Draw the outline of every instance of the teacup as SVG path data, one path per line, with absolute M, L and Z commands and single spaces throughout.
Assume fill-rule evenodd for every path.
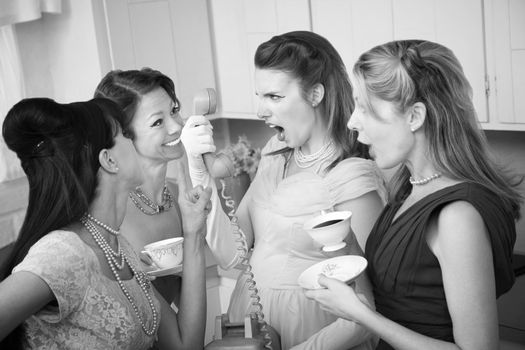
M 334 251 L 342 248 L 346 246 L 344 240 L 350 231 L 351 230 L 350 219 L 352 215 L 352 211 L 333 211 L 331 212 L 323 212 L 319 215 L 306 221 L 303 225 L 304 230 L 308 232 L 312 239 L 322 245 L 324 251 Z
M 162 269 L 171 268 L 181 264 L 183 257 L 183 237 L 176 237 L 151 243 L 145 246 L 142 253 L 150 259 L 158 268 Z

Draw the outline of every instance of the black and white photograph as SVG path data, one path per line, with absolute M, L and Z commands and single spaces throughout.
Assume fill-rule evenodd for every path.
M 184 350 L 525 350 L 525 0 L 0 0 L 0 349 Z

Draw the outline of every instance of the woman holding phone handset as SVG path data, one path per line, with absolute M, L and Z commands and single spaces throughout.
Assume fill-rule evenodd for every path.
M 255 90 L 259 103 L 257 116 L 278 133 L 265 146 L 257 174 L 235 213 L 247 238 L 248 247 L 253 249 L 250 261 L 261 300 L 265 321 L 280 334 L 282 349 L 373 349 L 374 339 L 358 324 L 338 319 L 323 311 L 304 296 L 297 282 L 298 277 L 305 269 L 326 258 L 320 247 L 302 227 L 304 221 L 328 209 L 353 211 L 352 224 L 357 238 L 348 234 L 351 248 L 356 255 L 364 245 L 371 228 L 382 208 L 383 182 L 381 175 L 373 162 L 367 159 L 367 150 L 354 139 L 354 134 L 344 128 L 352 111 L 351 88 L 342 60 L 331 44 L 324 38 L 312 32 L 290 32 L 273 38 L 259 46 L 255 55 Z M 207 243 L 222 267 L 231 268 L 239 262 L 239 254 L 229 220 L 221 208 L 215 193 L 214 202 L 208 221 Z M 240 277 L 230 302 L 229 316 L 232 321 L 242 320 L 250 311 L 250 300 L 244 277 Z M 212 183 L 199 152 L 185 144 L 189 154 L 190 173 L 194 185 Z M 357 281 L 358 288 L 373 308 L 373 303 L 365 275 Z M 188 122 L 207 123 L 203 118 L 191 117 Z

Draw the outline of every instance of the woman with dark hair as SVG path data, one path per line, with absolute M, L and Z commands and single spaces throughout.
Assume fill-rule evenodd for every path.
M 300 31 L 275 36 L 258 47 L 255 56 L 255 91 L 259 101 L 257 116 L 278 133 L 265 146 L 257 174 L 240 204 L 236 215 L 247 240 L 247 246 L 253 250 L 250 260 L 265 319 L 280 335 L 282 349 L 372 349 L 375 341 L 366 330 L 358 324 L 340 319 L 320 309 L 318 304 L 306 298 L 297 282 L 298 277 L 304 270 L 327 257 L 302 227 L 305 221 L 317 215 L 323 210 L 352 210 L 352 228 L 356 235 L 348 234 L 349 250 L 340 253 L 361 254 L 370 231 L 383 206 L 382 197 L 385 191 L 381 174 L 373 162 L 368 159 L 367 148 L 356 141 L 356 133 L 345 128 L 353 109 L 352 90 L 342 59 L 331 44 L 323 37 L 312 32 Z M 239 263 L 239 255 L 230 224 L 220 205 L 213 205 L 208 221 L 208 244 L 223 267 L 230 268 Z M 230 320 L 239 320 L 250 312 L 250 293 L 243 274 L 238 280 L 230 302 Z M 210 179 L 199 153 L 189 149 L 190 174 L 194 184 L 208 184 Z M 375 304 L 365 275 L 356 282 L 358 288 L 371 307 Z M 211 200 L 218 204 L 217 196 Z
M 370 146 L 371 153 L 380 168 L 400 167 L 392 179 L 390 200 L 373 229 L 366 246 L 366 256 L 369 262 L 368 273 L 374 289 L 376 312 L 361 302 L 352 288 L 323 276 L 318 281 L 329 289 L 305 292 L 307 296 L 316 300 L 327 310 L 338 316 L 357 322 L 382 338 L 377 349 L 461 349 L 490 350 L 498 348 L 498 323 L 496 298 L 510 289 L 514 282 L 511 258 L 516 237 L 515 224 L 522 199 L 516 188 L 520 181 L 501 171 L 491 156 L 472 103 L 472 91 L 459 62 L 451 50 L 437 43 L 418 40 L 392 41 L 376 47 L 361 55 L 352 72 L 356 108 L 347 126 L 359 132 L 359 140 Z
M 204 225 L 210 191 L 197 188 L 179 196 L 179 204 L 185 219 L 182 224 L 185 230 L 184 255 L 185 270 L 182 297 L 185 306 L 177 315 L 152 286 L 148 277 L 140 267 L 138 257 L 125 238 L 120 235 L 120 227 L 125 214 L 129 191 L 142 183 L 143 177 L 133 145 L 120 131 L 125 116 L 113 102 L 103 99 L 61 105 L 50 99 L 33 98 L 23 100 L 12 107 L 5 119 L 2 132 L 7 146 L 16 153 L 29 181 L 29 203 L 24 221 L 10 258 L 2 269 L 0 288 L 0 336 L 2 349 L 30 348 L 149 349 L 156 343 L 159 348 L 203 348 L 205 322 Z M 195 193 L 201 197 L 197 202 L 193 200 Z M 182 184 L 184 175 L 180 174 Z
M 123 133 L 132 140 L 138 155 L 139 165 L 145 175 L 143 183 L 130 191 L 127 212 L 122 225 L 122 229 L 127 239 L 139 254 L 145 245 L 157 241 L 183 235 L 181 213 L 176 201 L 179 190 L 177 184 L 166 177 L 169 161 L 177 171 L 182 167 L 188 167 L 183 161 L 184 149 L 180 141 L 183 125 L 180 110 L 180 103 L 176 95 L 173 81 L 161 72 L 148 68 L 138 70 L 116 70 L 108 72 L 96 88 L 95 97 L 103 97 L 114 101 L 124 112 Z M 157 278 L 153 283 L 168 302 L 179 305 L 180 276 L 166 275 Z M 192 132 L 197 132 L 201 128 L 193 128 Z

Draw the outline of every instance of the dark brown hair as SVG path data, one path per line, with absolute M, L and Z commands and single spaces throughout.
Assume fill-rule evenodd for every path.
M 346 126 L 354 108 L 352 89 L 345 66 L 339 54 L 330 42 L 325 38 L 315 33 L 307 31 L 295 31 L 272 37 L 269 41 L 260 44 L 255 53 L 254 62 L 256 69 L 270 69 L 284 72 L 299 80 L 305 97 L 310 89 L 319 83 L 323 85 L 325 90 L 325 95 L 319 106 L 324 112 L 327 118 L 326 123 L 331 137 L 340 153 L 338 158 L 330 167 L 334 166 L 343 159 L 354 156 L 368 158 L 368 147 L 357 141 L 357 133 L 353 130 L 349 130 Z M 291 150 L 286 148 L 273 153 L 282 153 Z
M 180 106 L 180 102 L 176 96 L 174 83 L 169 77 L 158 71 L 150 68 L 143 68 L 140 70 L 115 70 L 108 72 L 98 85 L 95 92 L 94 97 L 101 97 L 110 99 L 116 103 L 125 113 L 126 117 L 123 126 L 124 135 L 133 139 L 136 136 L 130 126 L 142 97 L 146 94 L 160 87 L 164 89 L 174 102 L 178 109 Z
M 17 154 L 29 183 L 29 197 L 27 211 L 17 239 L 9 256 L 0 272 L 0 279 L 4 280 L 25 257 L 31 246 L 51 231 L 59 229 L 79 219 L 87 210 L 97 187 L 97 173 L 100 166 L 98 158 L 100 150 L 114 146 L 114 139 L 120 129 L 119 122 L 124 120 L 123 112 L 111 101 L 104 99 L 95 99 L 85 102 L 62 104 L 46 98 L 32 98 L 22 100 L 13 106 L 5 118 L 2 129 L 2 134 L 8 147 Z M 0 343 L 1 349 L 16 349 L 21 347 L 24 340 L 23 327 L 19 326 Z

